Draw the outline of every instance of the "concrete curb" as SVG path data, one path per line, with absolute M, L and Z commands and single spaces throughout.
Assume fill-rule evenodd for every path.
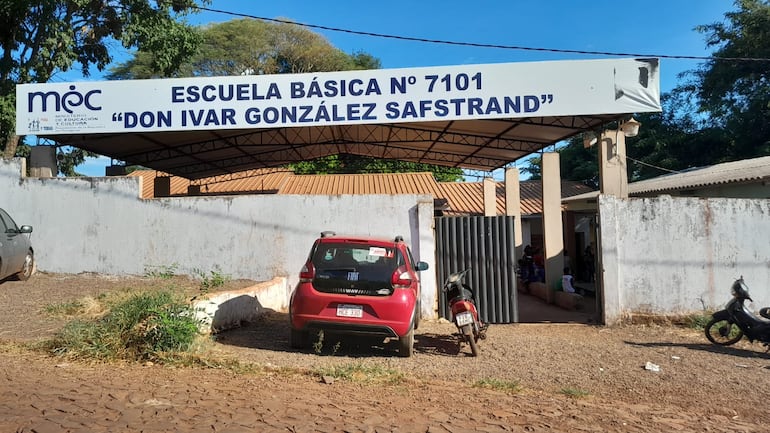
M 212 334 L 241 326 L 241 324 L 254 321 L 267 310 L 283 311 L 286 309 L 287 277 L 276 277 L 269 281 L 262 282 L 247 288 L 233 291 L 219 292 L 202 295 L 193 299 L 192 304 L 196 318 L 200 323 L 201 332 Z

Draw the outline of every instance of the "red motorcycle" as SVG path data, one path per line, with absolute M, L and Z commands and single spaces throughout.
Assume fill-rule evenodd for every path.
M 471 288 L 461 281 L 470 270 L 469 268 L 464 271 L 453 273 L 448 277 L 442 289 L 446 294 L 449 305 L 452 315 L 452 320 L 456 325 L 461 337 L 470 345 L 471 350 L 473 357 L 478 356 L 479 351 L 478 346 L 478 339 L 486 339 L 486 333 L 487 325 L 482 323 L 479 316 L 474 298 L 474 294 Z

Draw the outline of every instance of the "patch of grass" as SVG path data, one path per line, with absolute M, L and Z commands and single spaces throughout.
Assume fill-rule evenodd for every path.
M 169 265 L 145 266 L 144 274 L 146 277 L 162 279 L 170 279 L 174 277 L 179 266 L 177 263 Z
M 581 389 L 569 387 L 565 388 L 562 388 L 559 392 L 564 395 L 574 398 L 582 398 L 586 397 L 590 395 L 590 392 Z
M 166 290 L 158 292 L 134 294 L 112 306 L 108 312 L 98 319 L 88 320 L 79 319 L 70 322 L 49 341 L 46 346 L 53 353 L 79 359 L 114 360 L 114 359 L 163 361 L 171 353 L 188 351 L 199 334 L 198 324 L 190 307 Z
M 511 393 L 517 393 L 522 389 L 518 381 L 505 381 L 493 378 L 484 378 L 476 381 L 473 385 L 474 387 L 479 388 L 491 389 L 504 392 Z
M 54 316 L 73 316 L 81 314 L 85 306 L 84 302 L 81 300 L 76 300 L 72 301 L 50 304 L 46 305 L 43 310 L 48 314 Z
M 712 316 L 710 312 L 702 312 L 689 315 L 683 317 L 683 325 L 693 329 L 700 330 L 704 330 L 707 323 L 711 320 Z
M 638 312 L 630 314 L 624 318 L 624 323 L 632 325 L 663 326 L 671 326 L 684 327 L 702 330 L 705 328 L 706 323 L 710 320 L 712 312 L 708 310 L 705 310 L 693 313 L 672 315 Z
M 200 280 L 200 285 L 203 292 L 218 288 L 223 286 L 231 280 L 230 276 L 223 273 L 219 267 L 220 266 L 215 266 L 215 268 L 207 273 L 199 269 L 195 269 L 193 272 Z
M 103 294 L 96 298 L 89 297 L 85 297 L 81 299 L 65 302 L 49 304 L 42 309 L 47 314 L 56 317 L 87 317 L 94 318 L 103 315 L 105 311 L 105 307 L 101 302 L 105 299 Z
M 404 381 L 405 378 L 403 373 L 399 371 L 379 366 L 367 366 L 359 363 L 336 366 L 325 367 L 316 371 L 319 376 L 329 376 L 338 379 L 361 383 L 377 383 L 398 384 Z

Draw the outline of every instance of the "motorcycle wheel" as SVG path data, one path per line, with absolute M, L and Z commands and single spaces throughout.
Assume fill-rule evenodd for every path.
M 468 324 L 463 326 L 462 333 L 469 345 L 470 345 L 472 356 L 476 357 L 479 353 L 477 342 L 473 330 L 473 324 Z
M 724 346 L 728 346 L 737 343 L 744 335 L 742 330 L 737 325 L 726 320 L 720 320 L 712 318 L 705 327 L 705 334 L 708 340 L 714 344 Z

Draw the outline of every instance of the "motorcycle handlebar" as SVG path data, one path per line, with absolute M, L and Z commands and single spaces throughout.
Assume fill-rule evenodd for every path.
M 466 269 L 461 271 L 450 274 L 447 278 L 442 288 L 443 291 L 447 291 L 449 287 L 460 284 L 465 275 L 470 271 L 470 269 Z

